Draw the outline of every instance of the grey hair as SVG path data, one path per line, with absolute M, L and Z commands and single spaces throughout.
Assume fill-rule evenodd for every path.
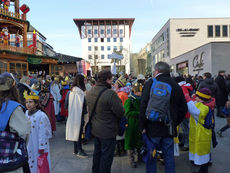
M 160 73 L 166 74 L 170 74 L 170 67 L 168 63 L 164 62 L 159 62 L 156 64 L 155 65 L 154 69 L 158 71 Z
M 27 80 L 29 80 L 31 79 L 27 76 L 23 76 L 20 81 L 20 83 L 26 83 Z

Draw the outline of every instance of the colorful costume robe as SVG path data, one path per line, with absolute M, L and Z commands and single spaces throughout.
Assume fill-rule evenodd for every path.
M 39 110 L 33 114 L 32 115 L 28 115 L 28 111 L 27 109 L 26 113 L 31 123 L 31 129 L 29 141 L 27 147 L 29 158 L 29 165 L 31 173 L 37 173 L 38 168 L 37 165 L 37 160 L 40 154 L 39 154 L 38 150 L 44 150 L 44 152 L 48 152 L 48 158 L 47 158 L 49 163 L 50 173 L 51 173 L 51 164 L 50 157 L 49 140 L 52 136 L 52 133 L 49 119 L 47 115 L 43 112 Z
M 205 119 L 209 111 L 209 107 L 199 102 L 195 103 L 195 107 L 194 108 L 194 103 L 195 102 L 192 101 L 188 102 L 188 108 L 191 115 L 190 120 L 189 140 L 189 160 L 193 160 L 196 165 L 202 165 L 208 163 L 210 160 L 211 140 L 212 134 L 212 130 L 210 129 L 204 128 L 203 125 L 205 121 Z

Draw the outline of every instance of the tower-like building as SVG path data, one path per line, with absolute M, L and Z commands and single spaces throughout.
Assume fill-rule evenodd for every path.
M 117 67 L 118 71 L 122 71 L 129 74 L 130 72 L 130 61 L 131 39 L 131 34 L 132 26 L 134 22 L 135 18 L 96 18 L 98 19 L 92 18 L 94 19 L 73 19 L 78 28 L 80 36 L 82 40 L 82 58 L 90 62 L 93 72 L 97 72 L 106 68 L 111 68 L 112 64 L 112 60 L 108 57 L 113 53 L 122 54 L 124 58 L 119 62 L 117 62 Z

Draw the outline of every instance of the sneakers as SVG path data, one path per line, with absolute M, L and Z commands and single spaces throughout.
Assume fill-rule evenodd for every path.
M 219 137 L 223 137 L 222 133 L 219 129 L 219 131 L 217 131 L 217 133 Z
M 88 158 L 88 155 L 82 150 L 81 149 L 78 153 L 74 153 L 77 157 L 82 158 Z

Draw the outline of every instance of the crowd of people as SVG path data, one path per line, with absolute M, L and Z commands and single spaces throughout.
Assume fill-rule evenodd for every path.
M 157 159 L 164 163 L 166 173 L 175 173 L 175 167 L 174 157 L 179 155 L 180 151 L 188 151 L 189 160 L 192 164 L 200 166 L 198 173 L 208 173 L 208 168 L 211 164 L 211 143 L 215 149 L 217 143 L 215 133 L 215 116 L 227 118 L 227 124 L 216 133 L 223 138 L 223 132 L 230 127 L 230 101 L 228 101 L 228 95 L 230 91 L 230 77 L 221 70 L 215 80 L 208 71 L 201 76 L 170 75 L 170 65 L 164 62 L 159 62 L 155 65 L 153 76 L 146 77 L 140 73 L 137 77 L 122 74 L 114 76 L 109 70 L 102 70 L 93 78 L 82 74 L 59 76 L 47 76 L 43 78 L 36 76 L 24 76 L 20 79 L 15 78 L 12 74 L 5 72 L 0 75 L 0 168 L 0 172 L 10 172 L 20 173 L 24 172 L 39 173 L 51 172 L 51 168 L 49 140 L 56 131 L 56 122 L 66 122 L 66 140 L 73 142 L 73 154 L 80 158 L 87 158 L 88 154 L 83 150 L 82 143 L 87 144 L 90 140 L 94 140 L 94 147 L 92 173 L 110 173 L 114 156 L 121 157 L 128 154 L 128 163 L 132 168 L 136 168 L 142 159 L 146 165 L 146 173 L 157 173 Z

